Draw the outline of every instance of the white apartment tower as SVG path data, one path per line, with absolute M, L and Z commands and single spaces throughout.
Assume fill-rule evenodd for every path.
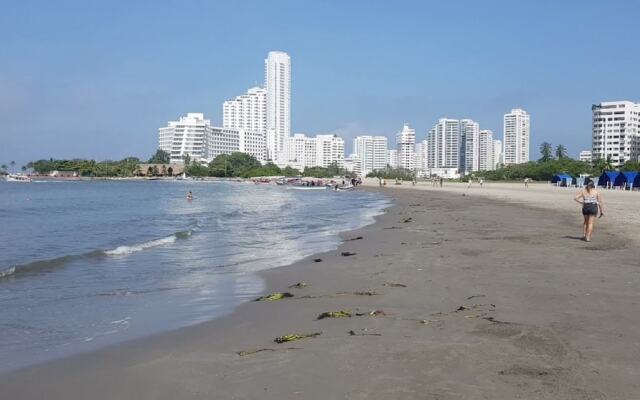
M 612 102 L 604 102 L 592 106 L 592 160 L 609 160 L 614 167 L 622 166 L 625 162 L 630 160 L 637 161 L 640 155 L 640 104 L 629 101 L 614 101 Z
M 381 170 L 385 169 L 388 163 L 388 139 L 383 136 L 357 136 L 353 143 L 354 153 L 358 158 L 360 165 L 362 175 L 366 175 L 375 170 Z
M 396 149 L 389 149 L 388 152 L 388 165 L 392 168 L 398 168 L 398 150 Z
M 478 123 L 469 119 L 462 119 L 460 122 L 461 149 L 460 150 L 460 173 L 467 174 L 472 171 L 476 171 L 480 170 L 479 163 L 480 162 L 479 155 L 479 142 L 480 128 Z
M 493 132 L 490 130 L 482 130 L 479 132 L 478 149 L 478 171 L 486 171 L 495 169 L 495 153 L 494 149 L 495 149 L 493 137 Z
M 316 166 L 322 167 L 326 168 L 335 165 L 340 168 L 344 168 L 344 140 L 336 135 L 329 134 L 327 135 L 316 135 L 315 139 L 316 141 Z
M 529 161 L 530 133 L 530 117 L 528 113 L 521 109 L 512 109 L 510 113 L 504 115 L 504 145 L 503 156 L 505 165 L 525 163 Z
M 206 149 L 205 144 L 206 136 L 211 127 L 210 121 L 204 118 L 204 113 L 189 113 L 176 121 L 169 121 L 166 127 L 159 128 L 158 133 L 158 148 L 170 154 L 170 163 L 182 163 L 187 154 L 191 160 L 198 161 L 206 158 Z
M 259 132 L 266 135 L 266 105 L 267 93 L 265 89 L 258 87 L 249 88 L 247 93 L 237 97 L 234 99 L 223 102 L 223 128 L 233 128 L 242 129 L 252 132 Z
M 397 154 L 397 159 L 398 167 L 413 170 L 414 168 L 415 137 L 415 130 L 409 127 L 409 125 L 405 123 L 402 130 L 396 134 Z
M 502 166 L 504 162 L 503 159 L 503 145 L 501 140 L 494 139 L 494 170 L 497 169 Z
M 438 122 L 429 132 L 427 137 L 428 145 L 428 165 L 430 169 L 460 169 L 460 121 L 453 119 L 442 118 Z
M 285 148 L 287 139 L 290 135 L 291 131 L 291 61 L 288 53 L 277 51 L 270 51 L 265 61 L 265 78 L 266 100 L 266 132 L 267 158 L 275 162 L 282 161 L 285 156 Z

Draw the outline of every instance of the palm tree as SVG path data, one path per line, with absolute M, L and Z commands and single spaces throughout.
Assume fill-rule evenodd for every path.
M 553 159 L 553 149 L 551 143 L 545 142 L 543 142 L 540 146 L 540 152 L 542 156 L 539 161 L 544 162 L 545 162 L 549 161 Z
M 567 158 L 567 151 L 566 147 L 561 144 L 556 147 L 556 156 L 558 159 L 562 159 Z

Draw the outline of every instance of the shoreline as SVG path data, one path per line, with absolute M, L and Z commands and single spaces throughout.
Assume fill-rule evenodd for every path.
M 100 350 L 0 375 L 0 384 L 10 398 L 154 398 L 335 398 L 476 398 L 480 394 L 494 398 L 532 398 L 576 399 L 624 398 L 640 388 L 627 368 L 639 367 L 637 361 L 625 358 L 638 332 L 637 304 L 627 305 L 638 284 L 630 255 L 625 244 L 604 225 L 589 248 L 591 260 L 567 270 L 567 261 L 576 250 L 585 250 L 585 244 L 561 235 L 575 222 L 575 217 L 479 197 L 387 188 L 381 190 L 396 200 L 372 225 L 341 234 L 342 240 L 362 236 L 360 240 L 344 241 L 337 250 L 315 255 L 294 264 L 260 272 L 268 292 L 291 291 L 296 297 L 288 300 L 240 305 L 233 313 L 216 320 L 128 342 Z M 352 311 L 384 310 L 385 315 L 315 321 L 318 314 L 347 308 Z M 295 332 L 323 332 L 319 337 L 281 345 L 272 343 L 274 337 Z M 613 278 L 601 270 L 604 259 L 619 266 Z M 237 352 L 262 348 L 277 349 L 240 357 Z M 312 285 L 299 290 L 286 287 L 302 280 Z M 607 343 L 611 329 L 619 332 L 618 343 Z M 527 223 L 532 235 L 521 232 L 521 223 Z M 354 295 L 367 290 L 374 293 L 370 296 Z M 346 257 L 339 255 L 344 251 L 357 253 Z

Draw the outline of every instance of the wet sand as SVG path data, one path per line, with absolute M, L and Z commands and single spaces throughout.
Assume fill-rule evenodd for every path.
M 640 300 L 640 269 L 636 242 L 619 234 L 619 223 L 602 223 L 590 244 L 577 240 L 582 219 L 574 207 L 571 212 L 529 207 L 525 201 L 499 201 L 485 195 L 388 187 L 383 191 L 395 198 L 395 205 L 373 225 L 344 235 L 347 240 L 337 251 L 318 255 L 294 265 L 264 272 L 269 291 L 291 291 L 295 297 L 279 301 L 247 303 L 225 318 L 0 376 L 1 398 L 16 399 L 440 399 L 635 399 L 640 391 Z M 289 333 L 320 333 L 316 337 L 279 345 L 272 339 Z M 366 315 L 315 320 L 320 313 L 343 310 Z M 288 289 L 297 282 L 308 282 L 309 287 Z M 241 357 L 237 352 L 269 349 Z M 623 229 L 637 233 L 637 227 L 627 223 Z M 384 311 L 384 315 L 368 315 L 374 310 Z

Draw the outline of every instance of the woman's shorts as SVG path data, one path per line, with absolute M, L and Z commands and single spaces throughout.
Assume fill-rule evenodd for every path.
M 589 203 L 583 205 L 582 214 L 586 216 L 594 215 L 594 216 L 598 214 L 598 205 L 595 203 Z

